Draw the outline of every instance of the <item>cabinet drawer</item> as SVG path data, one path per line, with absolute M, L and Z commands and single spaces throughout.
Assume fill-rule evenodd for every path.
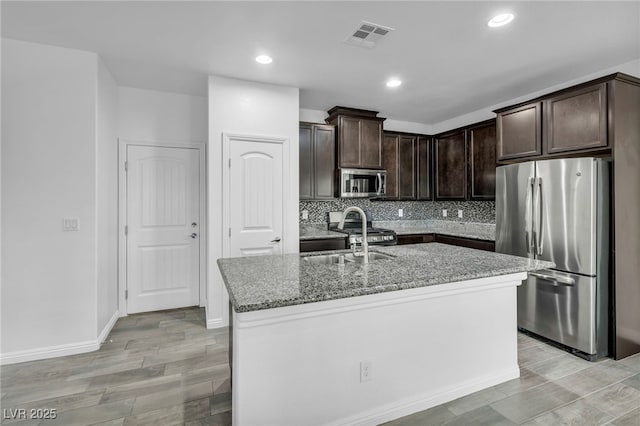
M 495 241 L 480 240 L 458 237 L 436 234 L 435 242 L 447 244 L 482 250 L 489 251 L 495 251 Z
M 400 245 L 410 244 L 429 243 L 434 242 L 435 239 L 433 234 L 412 234 L 408 235 L 397 235 L 397 244 Z
M 325 239 L 303 240 L 300 241 L 300 252 L 322 251 L 327 250 L 337 250 L 346 249 L 346 237 L 344 238 L 329 238 Z

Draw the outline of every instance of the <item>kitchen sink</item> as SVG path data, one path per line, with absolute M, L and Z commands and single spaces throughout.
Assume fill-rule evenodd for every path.
M 353 262 L 353 260 L 347 260 L 347 259 L 345 254 L 330 254 L 328 255 L 308 255 L 302 256 L 303 260 L 311 263 L 322 264 L 337 264 L 342 263 Z
M 359 263 L 363 263 L 363 258 L 361 255 L 355 256 L 351 253 L 340 253 L 336 254 L 316 255 L 306 255 L 302 256 L 303 260 L 311 263 L 322 264 L 329 264 L 352 263 L 354 262 Z M 393 259 L 394 256 L 389 255 L 378 252 L 369 252 L 369 262 L 386 259 Z
M 370 251 L 369 254 L 369 262 L 371 262 L 377 260 L 393 259 L 396 257 L 391 255 L 385 254 L 378 252 L 374 252 Z M 360 262 L 364 261 L 363 260 L 362 256 L 356 256 L 354 257 L 352 253 L 348 253 L 350 254 L 345 255 L 345 259 L 349 259 L 351 261 Z

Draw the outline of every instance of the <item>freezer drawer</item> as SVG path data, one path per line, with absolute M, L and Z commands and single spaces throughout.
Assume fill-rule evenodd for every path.
M 595 277 L 591 277 L 546 270 L 530 274 L 528 279 L 518 288 L 518 326 L 524 329 L 565 345 L 579 350 L 588 354 L 597 354 L 597 334 L 598 328 L 597 319 L 597 281 Z

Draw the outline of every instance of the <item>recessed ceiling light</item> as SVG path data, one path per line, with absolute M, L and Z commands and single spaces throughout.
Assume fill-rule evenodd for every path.
M 499 27 L 505 25 L 509 23 L 514 19 L 514 15 L 510 13 L 503 13 L 495 16 L 490 20 L 488 22 L 488 26 L 491 27 Z
M 391 79 L 386 82 L 386 86 L 389 87 L 397 87 L 401 85 L 402 83 L 402 81 L 398 79 Z
M 268 64 L 272 63 L 273 59 L 270 56 L 266 55 L 260 55 L 255 58 L 256 62 L 260 63 L 261 64 Z

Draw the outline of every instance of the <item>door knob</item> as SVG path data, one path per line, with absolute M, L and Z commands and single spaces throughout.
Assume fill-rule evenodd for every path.
M 271 243 L 276 243 L 281 241 L 281 239 L 278 235 L 275 239 L 271 240 Z
M 189 236 L 193 239 L 195 239 L 197 236 L 197 234 L 195 233 L 193 233 Z
M 191 226 L 194 228 L 198 225 L 197 224 L 196 222 L 192 222 Z

